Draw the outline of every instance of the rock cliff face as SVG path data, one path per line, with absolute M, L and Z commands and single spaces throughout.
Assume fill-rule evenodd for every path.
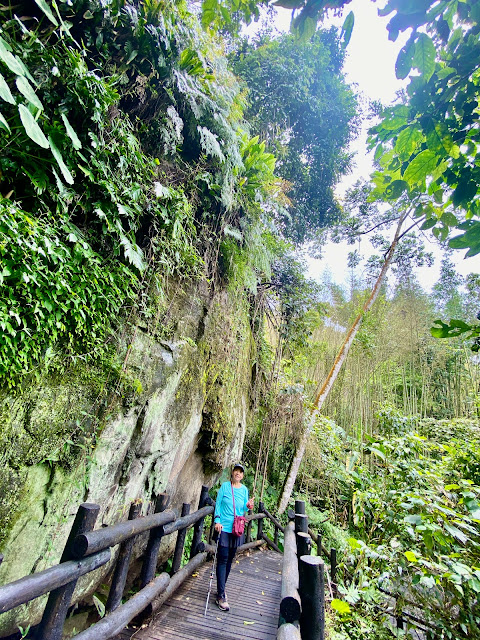
M 47 377 L 26 393 L 4 396 L 0 439 L 4 461 L 0 482 L 4 561 L 0 568 L 0 585 L 56 564 L 59 560 L 78 505 L 82 502 L 93 502 L 102 506 L 96 527 L 125 520 L 131 500 L 142 499 L 144 515 L 149 510 L 156 495 L 162 491 L 171 494 L 171 507 L 178 511 L 184 501 L 196 508 L 202 484 L 212 485 L 221 470 L 241 455 L 248 413 L 253 342 L 245 306 L 225 291 L 212 292 L 200 285 L 176 295 L 170 303 L 168 331 L 155 335 L 148 327 L 136 326 L 124 347 L 121 368 L 117 379 L 125 381 L 120 395 L 105 372 L 76 365 L 68 375 Z M 38 599 L 25 608 L 0 616 L 0 638 L 15 630 L 18 624 L 35 623 L 40 619 L 45 599 Z M 84 578 L 78 585 L 74 599 L 78 600 L 95 589 L 108 572 L 108 566 Z M 143 551 L 140 543 L 136 548 L 137 557 Z

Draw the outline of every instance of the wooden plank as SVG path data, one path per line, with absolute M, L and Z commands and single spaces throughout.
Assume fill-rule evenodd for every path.
M 277 631 L 281 586 L 281 576 L 282 556 L 272 551 L 254 551 L 248 555 L 239 556 L 233 566 L 227 584 L 227 595 L 230 594 L 230 612 L 222 612 L 215 605 L 215 584 L 212 592 L 206 618 L 204 614 L 210 571 L 210 563 L 201 567 L 196 576 L 190 577 L 160 609 L 149 626 L 144 629 L 133 629 L 123 633 L 114 640 L 126 640 L 134 634 L 134 640 L 227 640 L 233 638 L 240 640 L 275 640 Z

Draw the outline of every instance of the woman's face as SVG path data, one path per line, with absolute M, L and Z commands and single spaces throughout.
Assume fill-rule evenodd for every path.
M 234 483 L 238 483 L 241 482 L 244 476 L 244 474 L 242 470 L 238 468 L 235 468 L 232 473 L 232 476 Z

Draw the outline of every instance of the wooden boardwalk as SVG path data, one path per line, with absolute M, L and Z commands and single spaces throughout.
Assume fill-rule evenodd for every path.
M 231 611 L 221 612 L 215 604 L 216 583 L 214 579 L 206 618 L 204 616 L 205 606 L 210 576 L 211 562 L 202 566 L 198 573 L 189 578 L 161 608 L 148 628 L 137 630 L 126 630 L 115 640 L 248 640 L 274 640 L 276 636 L 279 611 L 281 580 L 282 556 L 272 551 L 255 551 L 249 555 L 243 554 L 235 560 L 227 584 L 227 595 Z

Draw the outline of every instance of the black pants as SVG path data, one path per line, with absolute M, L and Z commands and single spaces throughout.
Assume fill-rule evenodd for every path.
M 236 547 L 218 546 L 217 555 L 217 565 L 216 569 L 217 585 L 217 597 L 221 598 L 225 598 L 225 585 L 231 569 L 232 562 L 236 553 Z

